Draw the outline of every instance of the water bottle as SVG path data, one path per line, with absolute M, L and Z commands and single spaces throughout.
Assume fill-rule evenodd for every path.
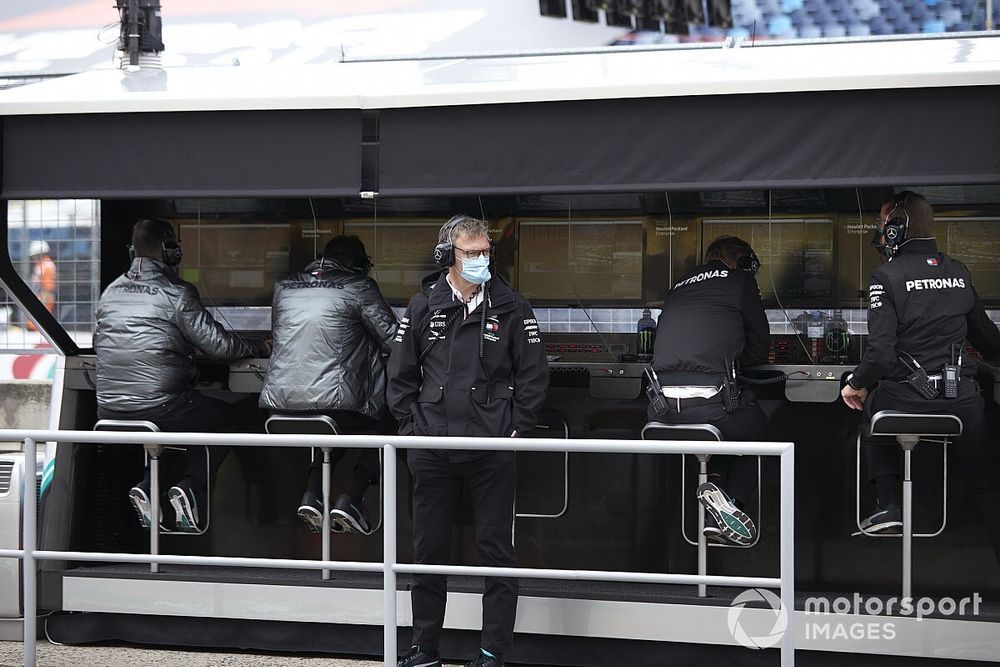
M 824 315 L 821 311 L 814 311 L 811 316 L 807 324 L 807 335 L 809 342 L 810 355 L 812 363 L 821 363 L 823 356 L 823 339 L 825 334 Z
M 652 319 L 650 309 L 647 308 L 642 311 L 642 317 L 637 321 L 638 354 L 642 357 L 648 358 L 652 356 L 654 339 L 656 327 L 656 322 Z

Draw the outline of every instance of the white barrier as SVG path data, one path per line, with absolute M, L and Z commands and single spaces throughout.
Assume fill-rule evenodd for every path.
M 61 560 L 181 564 L 241 567 L 383 571 L 384 611 L 384 666 L 393 667 L 396 662 L 396 573 L 426 573 L 669 584 L 706 584 L 739 587 L 779 588 L 782 606 L 791 620 L 794 609 L 794 450 L 793 443 L 660 441 L 593 439 L 492 438 L 347 435 L 328 436 L 298 435 L 27 430 L 0 430 L 0 441 L 23 441 L 25 460 L 35 461 L 36 442 L 66 442 L 86 444 L 136 444 L 283 447 L 314 447 L 383 448 L 384 522 L 382 563 L 311 560 L 42 551 L 37 549 L 36 527 L 37 519 L 35 475 L 24 475 L 23 550 L 0 550 L 0 557 L 23 559 L 24 666 L 36 666 L 36 560 Z M 779 578 L 573 570 L 404 564 L 396 563 L 396 449 L 507 450 L 594 453 L 752 455 L 780 457 L 780 574 Z M 782 667 L 794 666 L 794 627 L 782 635 L 780 646 Z

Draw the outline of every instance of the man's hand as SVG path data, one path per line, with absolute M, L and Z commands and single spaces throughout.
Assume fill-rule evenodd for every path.
M 868 394 L 867 388 L 856 389 L 848 383 L 844 385 L 841 394 L 844 401 L 847 406 L 853 409 L 862 410 L 864 402 Z

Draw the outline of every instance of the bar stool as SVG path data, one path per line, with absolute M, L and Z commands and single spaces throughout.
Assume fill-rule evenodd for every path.
M 962 435 L 963 423 L 959 417 L 949 414 L 923 414 L 888 411 L 880 411 L 872 417 L 869 433 L 872 437 L 886 436 L 894 437 L 903 450 L 904 462 L 904 474 L 902 484 L 903 497 L 902 564 L 902 598 L 910 598 L 912 590 L 912 537 L 934 537 L 942 533 L 947 523 L 947 439 Z M 911 453 L 920 441 L 942 443 L 943 471 L 943 515 L 941 524 L 935 532 L 914 534 L 912 523 L 912 498 Z M 861 485 L 860 464 L 861 436 L 860 430 L 857 441 L 856 520 L 859 533 L 868 537 L 895 537 L 895 535 L 878 535 L 867 532 L 861 527 L 860 508 Z
M 669 424 L 653 421 L 648 423 L 642 428 L 641 437 L 645 440 L 705 441 L 723 441 L 720 430 L 711 424 L 698 423 L 686 424 Z M 707 539 L 704 533 L 705 523 L 705 509 L 699 502 L 697 511 L 698 523 L 697 541 L 691 540 L 687 534 L 685 525 L 686 489 L 685 461 L 686 457 L 682 456 L 681 507 L 682 534 L 686 542 L 698 548 L 698 575 L 707 575 Z M 712 544 L 713 547 L 732 548 L 749 548 L 758 544 L 760 533 L 760 521 L 763 510 L 761 500 L 761 486 L 762 468 L 761 459 L 758 455 L 758 532 L 753 542 L 747 545 Z M 698 486 L 708 482 L 708 464 L 711 454 L 694 454 L 699 463 Z M 706 597 L 708 587 L 704 584 L 698 584 L 698 597 Z
M 565 439 L 569 439 L 569 426 L 564 416 L 560 413 L 553 412 L 548 414 L 543 412 L 534 429 L 525 434 L 525 437 L 552 437 L 554 431 Z M 568 487 L 569 483 L 568 468 L 569 452 L 563 452 L 563 496 L 561 509 L 556 513 L 516 513 L 515 518 L 555 519 L 562 517 L 567 511 L 569 498 Z
M 279 414 L 274 414 L 265 421 L 265 431 L 270 434 L 319 435 L 338 435 L 338 425 L 331 417 L 323 415 Z M 322 560 L 330 561 L 332 524 L 330 516 L 331 471 L 331 447 L 320 447 L 322 454 L 322 499 L 323 503 L 322 548 Z M 372 532 L 376 532 L 381 528 L 382 518 L 382 484 L 384 480 L 380 481 L 378 522 Z M 325 567 L 322 571 L 322 579 L 329 580 L 331 576 L 331 570 Z M 315 460 L 315 448 L 311 446 L 312 459 Z M 380 448 L 379 453 L 380 468 L 382 468 L 382 456 Z
M 159 534 L 200 535 L 206 532 L 210 523 L 210 490 L 211 480 L 208 447 L 204 445 L 206 452 L 206 496 L 205 519 L 203 527 L 197 531 L 180 531 L 164 529 L 158 524 L 161 513 L 160 498 L 159 465 L 164 446 L 159 444 L 144 444 L 146 463 L 150 468 L 150 519 L 158 525 L 156 531 L 149 525 L 150 537 L 150 555 L 159 555 Z M 124 420 L 102 419 L 93 426 L 94 431 L 143 432 L 160 432 L 159 426 L 149 420 Z M 159 573 L 159 563 L 150 563 L 150 573 Z M 175 451 L 182 448 L 167 448 Z

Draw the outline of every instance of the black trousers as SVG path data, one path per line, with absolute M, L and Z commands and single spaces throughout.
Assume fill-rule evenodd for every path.
M 764 441 L 767 436 L 767 418 L 748 390 L 743 391 L 740 408 L 728 414 L 721 408 L 721 399 L 712 398 L 703 403 L 692 403 L 687 406 L 681 401 L 681 412 L 672 411 L 665 415 L 657 416 L 650 410 L 648 414 L 650 420 L 671 424 L 709 423 L 719 429 L 725 440 Z M 717 480 L 717 484 L 742 506 L 746 505 L 756 492 L 758 477 L 758 460 L 756 456 L 733 456 L 721 455 L 712 457 L 709 461 L 709 476 Z M 670 404 L 672 399 L 666 399 Z
M 516 456 L 514 452 L 491 452 L 472 461 L 452 462 L 447 451 L 409 450 L 408 462 L 414 481 L 414 559 L 417 564 L 449 564 L 451 555 L 451 531 L 455 513 L 461 499 L 464 483 L 468 482 L 480 565 L 507 567 L 517 566 L 513 537 L 516 484 Z M 519 586 L 517 579 L 486 577 L 483 599 L 483 624 L 481 647 L 500 655 L 508 651 L 512 642 Z M 444 618 L 447 592 L 446 577 L 442 575 L 414 575 L 411 594 L 413 618 L 413 644 L 426 651 L 438 651 Z
M 357 459 L 349 492 L 355 504 L 361 502 L 365 489 L 371 484 L 377 484 L 380 477 L 379 450 L 375 448 L 362 448 Z M 328 416 L 336 422 L 339 432 L 345 434 L 379 434 L 381 430 L 379 421 L 356 412 L 341 410 L 315 412 L 310 414 L 320 414 Z M 322 455 L 318 452 L 308 467 L 307 491 L 322 494 Z M 331 451 L 331 466 L 335 467 L 351 449 L 338 448 Z
M 989 448 L 989 436 L 985 416 L 985 407 L 978 383 L 971 377 L 960 381 L 958 398 L 925 400 L 906 384 L 890 381 L 882 381 L 866 399 L 864 412 L 867 424 L 878 411 L 890 410 L 928 414 L 953 414 L 963 421 L 963 434 L 949 443 L 949 452 L 966 481 L 982 513 L 998 562 L 1000 562 L 1000 499 L 996 479 L 996 461 Z M 901 478 L 903 471 L 902 450 L 893 437 L 862 437 L 863 447 L 870 477 L 873 481 L 878 477 L 889 475 Z
M 154 422 L 163 432 L 233 432 L 235 425 L 235 409 L 224 401 L 206 396 L 196 391 L 189 391 L 168 405 L 153 409 L 133 412 L 122 412 L 99 409 L 98 415 L 100 419 L 147 420 Z M 165 463 L 175 455 L 185 458 L 185 477 L 190 478 L 200 489 L 204 489 L 209 481 L 206 470 L 213 480 L 231 447 L 225 446 L 208 446 L 208 455 L 204 446 L 191 446 L 181 451 L 165 450 L 161 460 Z M 144 477 L 145 482 L 150 482 L 150 470 L 147 466 Z M 206 465 L 206 456 L 210 456 L 210 465 Z M 167 465 L 161 465 L 161 470 L 166 470 Z

